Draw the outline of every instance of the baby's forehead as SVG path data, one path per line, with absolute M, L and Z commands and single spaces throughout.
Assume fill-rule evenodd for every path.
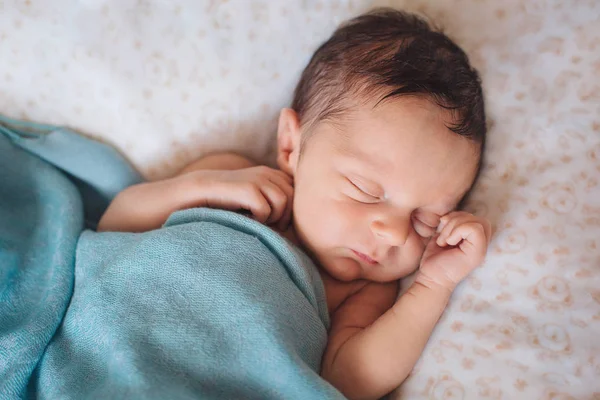
M 326 140 L 324 146 L 329 146 L 330 159 L 340 163 L 346 170 L 385 187 L 387 191 L 395 192 L 411 190 L 424 196 L 431 196 L 443 203 L 456 205 L 473 184 L 479 167 L 480 153 L 480 145 L 467 138 L 452 131 L 446 126 L 447 119 L 438 105 L 414 101 L 405 101 L 352 111 L 343 121 L 323 126 L 318 134 L 323 134 Z
M 383 101 L 373 101 L 358 103 L 323 123 L 329 126 L 334 134 L 331 138 L 339 143 L 340 148 L 347 151 L 352 151 L 356 148 L 361 149 L 370 144 L 378 141 L 388 144 L 395 142 L 403 147 L 419 144 L 423 145 L 428 144 L 443 143 L 449 148 L 459 142 L 468 142 L 472 144 L 474 150 L 479 154 L 481 145 L 455 132 L 451 128 L 456 122 L 456 114 L 441 106 L 431 99 L 420 97 L 409 96 Z M 396 149 L 391 146 L 386 149 L 392 152 Z

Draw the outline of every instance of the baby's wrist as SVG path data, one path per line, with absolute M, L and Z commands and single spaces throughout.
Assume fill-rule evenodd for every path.
M 199 207 L 204 206 L 209 192 L 210 179 L 207 179 L 205 172 L 207 171 L 195 171 L 174 177 L 173 179 L 172 194 L 174 198 L 178 199 L 178 202 L 186 205 Z
M 400 306 L 401 299 L 407 296 L 411 299 L 418 299 L 421 304 L 417 309 L 427 310 L 427 313 L 433 312 L 441 314 L 446 307 L 452 294 L 454 287 L 443 285 L 424 276 L 417 276 L 415 280 L 405 294 L 400 297 L 399 302 L 396 303 L 396 306 Z M 402 306 L 406 306 L 405 302 Z
M 416 275 L 415 281 L 414 283 L 422 286 L 430 290 L 438 292 L 442 292 L 451 294 L 459 283 L 451 280 L 447 278 L 443 279 L 439 279 L 433 278 L 424 273 L 420 271 Z

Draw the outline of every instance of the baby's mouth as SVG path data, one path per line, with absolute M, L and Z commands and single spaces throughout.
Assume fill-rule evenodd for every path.
M 351 250 L 354 254 L 357 257 L 362 261 L 367 264 L 370 265 L 377 265 L 378 263 L 378 261 L 377 261 L 363 253 L 353 250 Z

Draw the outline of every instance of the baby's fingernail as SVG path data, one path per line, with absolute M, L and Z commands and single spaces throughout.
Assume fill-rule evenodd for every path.
M 440 220 L 440 222 L 437 227 L 437 231 L 438 233 L 441 232 L 447 223 L 447 218 L 443 217 Z

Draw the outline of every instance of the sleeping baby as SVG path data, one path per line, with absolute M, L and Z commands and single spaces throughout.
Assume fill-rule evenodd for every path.
M 458 45 L 414 15 L 382 8 L 344 23 L 314 54 L 296 86 L 292 106 L 280 112 L 277 140 L 277 169 L 261 166 L 237 154 L 214 154 L 194 162 L 173 178 L 131 186 L 116 196 L 100 220 L 97 231 L 83 231 L 77 242 L 73 293 L 60 326 L 50 342 L 27 389 L 48 398 L 294 398 L 303 399 L 346 398 L 377 399 L 399 386 L 411 372 L 457 285 L 484 260 L 491 232 L 487 220 L 458 210 L 476 180 L 481 167 L 486 130 L 483 94 L 479 77 Z M 398 280 L 416 271 L 414 283 L 398 298 Z
M 247 210 L 255 221 L 268 225 L 305 252 L 315 264 L 323 284 L 331 324 L 320 370 L 321 376 L 349 398 L 377 398 L 396 388 L 407 377 L 420 355 L 455 286 L 483 261 L 490 237 L 490 224 L 484 219 L 456 209 L 474 184 L 481 166 L 486 130 L 483 98 L 479 78 L 461 49 L 443 34 L 433 31 L 422 19 L 398 11 L 378 10 L 345 23 L 316 51 L 302 75 L 295 92 L 292 107 L 281 111 L 278 129 L 278 170 L 256 165 L 251 160 L 232 154 L 216 154 L 195 162 L 172 179 L 132 187 L 119 194 L 101 219 L 98 231 L 142 232 L 160 228 L 174 211 L 197 206 L 229 210 Z M 397 300 L 398 280 L 418 270 L 415 283 Z

